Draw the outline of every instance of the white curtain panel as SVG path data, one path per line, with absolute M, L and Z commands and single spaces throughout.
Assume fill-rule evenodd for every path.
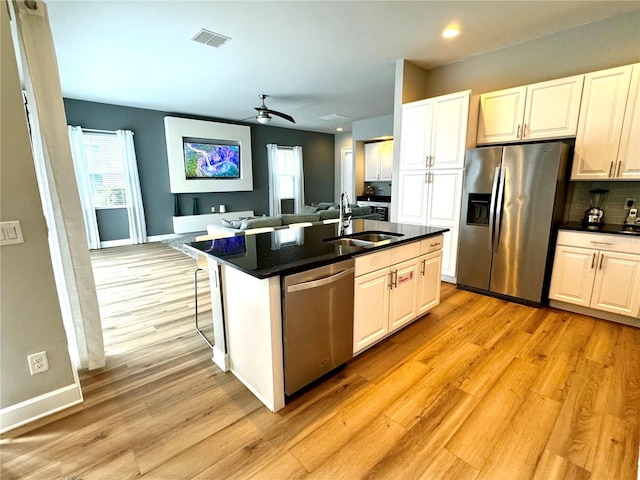
M 88 244 L 90 249 L 100 249 L 100 241 L 97 221 L 95 209 L 93 202 L 92 190 L 84 145 L 82 128 L 78 126 L 68 126 L 68 132 L 73 161 L 84 220 Z
M 269 178 L 269 212 L 270 216 L 277 216 L 281 215 L 281 207 L 279 187 L 279 177 L 278 144 L 267 144 L 267 154 Z
M 54 47 L 45 5 L 42 1 L 28 2 L 14 2 L 25 89 L 30 110 L 30 120 L 33 153 L 44 210 L 49 230 L 49 241 L 63 319 L 69 344 L 70 355 L 77 368 L 97 369 L 105 366 L 105 355 L 99 310 L 82 209 L 73 165 Z
M 117 130 L 117 135 L 120 142 L 124 164 L 124 168 L 127 197 L 127 209 L 128 213 L 130 237 L 133 245 L 147 242 L 147 235 L 144 210 L 142 200 L 137 163 L 133 139 L 133 132 L 129 130 Z
M 301 214 L 304 203 L 304 182 L 303 161 L 302 146 L 293 146 L 293 156 L 295 172 L 294 191 L 294 212 Z

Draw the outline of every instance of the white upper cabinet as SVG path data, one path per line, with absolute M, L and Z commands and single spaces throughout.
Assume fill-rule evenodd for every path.
M 466 145 L 468 120 L 469 112 L 470 90 L 433 98 L 433 115 L 431 126 L 432 131 L 430 148 L 431 152 L 430 165 L 432 169 L 446 169 L 463 168 Z
M 618 157 L 618 167 L 616 171 L 616 178 L 623 180 L 635 180 L 640 179 L 640 64 L 633 66 L 631 81 L 623 125 L 620 147 Z
M 392 175 L 393 157 L 393 140 L 370 143 L 365 144 L 365 169 L 364 181 L 380 181 L 391 180 Z
M 591 73 L 586 75 L 583 98 L 579 121 L 571 178 L 573 180 L 595 180 L 636 179 L 640 178 L 640 160 L 638 156 L 638 130 L 640 126 L 638 108 L 638 71 L 640 63 Z M 632 74 L 635 82 L 631 90 Z
M 525 86 L 488 93 L 480 96 L 480 109 L 477 140 L 478 145 L 484 144 L 503 143 L 512 141 L 516 141 L 520 139 L 527 87 Z
M 402 105 L 401 141 L 400 152 L 400 170 L 407 170 L 426 169 L 428 166 L 428 157 L 430 154 L 430 143 L 432 112 L 432 101 L 428 99 Z
M 462 168 L 464 164 L 470 96 L 470 90 L 405 104 L 402 107 L 402 115 L 400 157 L 400 170 L 424 170 L 428 168 Z
M 546 139 L 571 137 L 576 135 L 584 79 L 584 75 L 579 75 L 485 94 L 480 96 L 480 109 L 477 144 L 495 144 Z

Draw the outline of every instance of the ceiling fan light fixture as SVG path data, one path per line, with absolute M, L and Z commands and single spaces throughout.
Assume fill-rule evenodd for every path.
M 258 122 L 262 124 L 266 124 L 270 123 L 271 119 L 272 118 L 268 116 L 258 115 L 256 118 Z

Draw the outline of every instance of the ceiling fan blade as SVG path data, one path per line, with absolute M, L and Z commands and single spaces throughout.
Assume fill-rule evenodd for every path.
M 266 113 L 278 116 L 295 124 L 295 121 L 293 117 L 287 114 L 282 113 L 274 110 L 266 109 Z

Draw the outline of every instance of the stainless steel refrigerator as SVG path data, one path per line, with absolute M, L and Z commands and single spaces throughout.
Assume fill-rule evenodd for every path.
M 466 151 L 458 262 L 458 284 L 460 288 L 481 292 L 525 303 L 538 305 L 546 302 L 551 264 L 555 241 L 556 227 L 562 220 L 564 206 L 569 146 L 561 142 L 470 149 Z

